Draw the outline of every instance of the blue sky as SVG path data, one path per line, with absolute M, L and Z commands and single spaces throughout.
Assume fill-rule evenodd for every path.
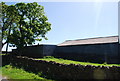
M 118 35 L 118 3 L 116 2 L 39 2 L 40 5 L 44 6 L 45 12 L 47 14 L 44 14 L 48 17 L 49 21 L 52 25 L 52 30 L 47 34 L 48 40 L 44 40 L 40 42 L 39 43 L 42 44 L 58 44 L 63 42 L 66 40 L 84 39 L 87 38 L 101 37 L 112 36 Z M 13 2 L 7 2 L 8 5 L 12 4 L 16 4 Z M 5 47 L 2 49 L 5 50 Z M 37 41 L 36 44 L 38 44 L 38 43 Z M 8 49 L 11 50 L 11 48 Z

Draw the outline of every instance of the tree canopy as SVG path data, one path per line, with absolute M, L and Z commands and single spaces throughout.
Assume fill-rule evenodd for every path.
M 51 25 L 48 21 L 48 19 L 46 15 L 45 17 L 44 7 L 35 2 L 31 3 L 18 3 L 14 5 L 6 5 L 6 4 L 2 2 L 2 23 L 3 21 L 2 30 L 2 39 L 4 40 L 3 45 L 6 43 L 10 43 L 11 46 L 16 46 L 17 48 L 21 48 L 28 45 L 32 45 L 36 41 L 41 41 L 42 39 L 43 38 L 47 40 L 46 33 L 51 30 Z

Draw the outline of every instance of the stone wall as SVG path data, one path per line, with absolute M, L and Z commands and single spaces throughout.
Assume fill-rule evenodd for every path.
M 14 66 L 18 66 L 17 67 L 21 68 L 21 67 L 27 71 L 28 71 L 32 72 L 37 73 L 41 72 L 45 77 L 54 79 L 58 81 L 80 81 L 82 79 L 87 80 L 96 79 L 101 80 L 99 79 L 110 80 L 114 80 L 112 81 L 116 80 L 118 81 L 120 76 L 120 67 L 116 66 L 109 67 L 107 66 L 95 66 L 87 65 L 87 66 L 71 64 L 62 64 L 50 61 L 51 62 L 39 60 L 35 60 L 32 58 L 23 57 L 17 56 L 18 57 L 14 56 L 3 56 L 3 64 L 5 65 L 10 63 Z

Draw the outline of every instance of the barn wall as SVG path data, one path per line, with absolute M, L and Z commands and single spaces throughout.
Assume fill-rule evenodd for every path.
M 41 45 L 38 45 L 34 46 L 29 46 L 25 47 L 21 50 L 15 49 L 12 50 L 12 54 L 26 56 L 30 57 L 34 57 L 38 58 L 43 56 L 43 46 Z
M 51 56 L 53 53 L 56 47 L 56 45 L 38 45 L 34 46 L 28 46 L 24 48 L 21 52 L 20 54 L 20 51 L 17 49 L 12 50 L 13 55 L 14 54 L 26 56 L 31 57 L 39 58 L 40 57 L 47 56 Z
M 46 56 L 51 56 L 54 52 L 56 48 L 56 45 L 43 45 L 43 55 Z
M 2 42 L 0 37 L 0 54 L 2 54 Z
M 119 62 L 120 64 L 120 43 L 119 45 L 118 49 L 119 48 L 118 52 L 118 56 Z
M 25 47 L 22 52 L 21 55 L 31 57 L 39 58 L 45 56 L 53 56 L 55 57 L 67 59 L 80 61 L 87 62 L 103 63 L 105 62 L 110 63 L 120 63 L 120 49 L 118 45 L 120 44 L 116 43 L 109 43 L 107 44 L 98 44 L 84 45 L 80 45 L 64 46 L 49 45 L 45 45 L 31 46 Z M 13 53 L 19 54 L 19 51 L 17 50 L 13 50 Z
M 31 57 L 42 57 L 43 55 L 43 46 L 41 45 L 37 46 L 29 46 L 24 48 L 26 49 L 23 49 L 23 55 Z
M 80 45 L 64 46 L 60 46 L 56 48 L 55 53 L 53 56 L 58 57 L 66 58 L 68 59 L 77 60 L 91 62 L 103 62 L 101 63 L 105 62 L 112 63 L 117 63 L 118 61 L 118 45 L 120 44 L 116 43 L 110 43 L 108 44 L 101 44 L 85 45 Z

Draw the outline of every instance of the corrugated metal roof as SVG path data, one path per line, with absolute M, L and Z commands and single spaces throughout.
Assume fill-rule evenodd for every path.
M 109 43 L 113 43 L 118 42 L 118 36 L 112 36 L 108 37 L 104 37 L 92 38 L 84 39 L 72 40 L 68 40 L 60 44 L 58 44 L 58 46 L 62 46 L 73 45 L 78 45 L 91 44 L 96 44 Z

